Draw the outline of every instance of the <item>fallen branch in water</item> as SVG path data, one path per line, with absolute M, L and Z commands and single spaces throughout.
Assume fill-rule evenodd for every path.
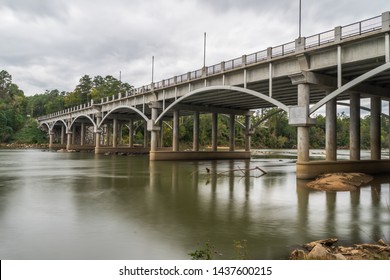
M 218 173 L 214 173 L 215 175 L 220 176 L 226 176 L 230 175 L 226 173 L 236 172 L 240 172 L 244 175 L 242 176 L 246 176 L 248 172 L 257 170 L 261 172 L 261 174 L 259 175 L 249 175 L 249 177 L 253 177 L 258 178 L 267 174 L 267 172 L 257 166 L 253 168 L 246 168 L 244 169 L 238 166 L 237 167 L 237 168 L 224 171 Z M 207 173 L 211 175 L 210 171 L 212 171 L 208 168 L 206 168 Z

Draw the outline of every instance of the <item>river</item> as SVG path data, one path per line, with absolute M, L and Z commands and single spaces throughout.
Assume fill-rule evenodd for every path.
M 297 181 L 295 175 L 294 152 L 283 152 L 265 151 L 252 160 L 212 161 L 150 162 L 147 156 L 107 156 L 88 153 L 60 153 L 37 150 L 0 150 L 0 259 L 190 259 L 189 253 L 204 248 L 207 243 L 219 253 L 214 258 L 223 259 L 236 259 L 241 254 L 250 259 L 286 259 L 293 248 L 308 241 L 333 237 L 339 238 L 339 243 L 373 242 L 379 239 L 390 240 L 390 176 L 379 176 L 369 185 L 355 192 L 326 193 L 307 189 L 304 181 Z M 259 170 L 247 171 L 257 166 L 268 172 L 263 177 Z

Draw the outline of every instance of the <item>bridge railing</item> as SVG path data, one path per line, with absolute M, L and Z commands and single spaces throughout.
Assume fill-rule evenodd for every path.
M 377 30 L 382 28 L 382 18 L 381 16 L 377 16 L 369 19 L 358 22 L 344 26 L 342 28 L 342 34 L 341 38 L 343 39 L 354 36 L 359 35 Z
M 295 40 L 278 46 L 272 47 L 244 56 L 219 63 L 214 65 L 208 66 L 204 69 L 200 69 L 173 77 L 147 85 L 136 88 L 134 88 L 123 97 L 120 95 L 112 97 L 111 100 L 107 99 L 101 103 L 111 102 L 117 99 L 124 98 L 130 96 L 149 93 L 155 89 L 160 89 L 174 86 L 178 84 L 210 76 L 240 68 L 265 61 L 269 59 L 282 57 L 286 55 L 293 54 L 296 50 Z M 359 36 L 366 33 L 373 32 L 382 28 L 383 22 L 383 17 L 381 15 L 361 21 L 343 26 L 330 30 L 306 37 L 305 38 L 305 49 L 316 47 L 355 36 Z M 93 103 L 89 103 L 71 108 L 49 115 L 50 116 L 57 116 L 86 108 L 92 107 Z M 338 29 L 341 34 L 336 34 Z
M 325 44 L 330 43 L 335 41 L 335 33 L 334 29 L 323 32 L 307 37 L 306 36 L 305 49 L 307 49 Z
M 273 47 L 254 53 L 206 67 L 205 74 L 202 69 L 180 75 L 164 80 L 158 82 L 154 84 L 154 89 L 158 89 L 172 86 L 192 80 L 213 75 L 243 67 L 244 66 L 261 62 L 271 58 L 282 57 L 294 53 L 296 49 L 295 40 L 278 46 Z M 371 18 L 341 27 L 341 35 L 340 40 L 378 30 L 382 28 L 382 16 L 378 16 Z M 305 38 L 305 49 L 311 48 L 334 42 L 336 39 L 335 29 L 325 31 Z M 139 88 L 135 90 L 135 94 L 145 93 L 146 91 Z

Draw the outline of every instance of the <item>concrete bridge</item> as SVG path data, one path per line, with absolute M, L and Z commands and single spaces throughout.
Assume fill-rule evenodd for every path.
M 125 95 L 120 95 L 81 105 L 38 118 L 40 125 L 46 128 L 50 136 L 50 148 L 60 147 L 75 150 L 94 149 L 97 154 L 112 151 L 119 152 L 150 153 L 150 160 L 211 159 L 227 159 L 250 158 L 251 135 L 252 131 L 250 119 L 254 109 L 276 107 L 287 112 L 289 117 L 289 124 L 297 127 L 298 143 L 297 178 L 310 178 L 323 172 L 342 171 L 362 171 L 371 173 L 386 172 L 390 170 L 390 160 L 381 159 L 381 147 L 380 134 L 382 102 L 390 101 L 390 12 L 385 12 L 381 15 L 348 25 L 335 28 L 312 36 L 299 38 L 291 42 L 200 69 L 135 89 Z M 336 130 L 337 101 L 350 101 L 350 161 L 337 161 Z M 315 120 L 310 116 L 323 106 L 326 106 L 326 161 L 309 161 L 309 127 L 315 125 Z M 371 98 L 371 160 L 360 160 L 360 102 L 362 98 Z M 181 151 L 179 141 L 179 118 L 183 115 L 193 115 L 193 144 L 192 151 Z M 199 151 L 199 116 L 204 113 L 212 114 L 212 130 L 210 151 Z M 229 149 L 221 149 L 217 147 L 218 114 L 228 115 L 230 127 L 230 142 Z M 245 116 L 244 132 L 245 138 L 245 150 L 237 150 L 235 146 L 235 121 L 237 115 Z M 162 121 L 173 120 L 172 131 L 172 147 L 162 147 Z M 142 147 L 134 145 L 133 135 L 137 124 L 144 129 L 145 138 Z M 121 126 L 128 126 L 129 138 L 126 144 L 122 144 Z

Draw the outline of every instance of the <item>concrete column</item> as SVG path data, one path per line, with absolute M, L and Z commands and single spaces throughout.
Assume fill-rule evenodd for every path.
M 113 138 L 112 145 L 115 149 L 117 147 L 118 141 L 118 134 L 117 136 L 118 128 L 118 122 L 117 118 L 114 118 L 113 121 Z
M 74 134 L 70 131 L 68 131 L 67 134 L 67 144 L 66 149 L 69 150 L 70 150 L 70 148 L 72 144 L 72 134 Z
M 124 144 L 123 143 L 123 132 L 122 134 L 123 128 L 123 123 L 119 123 L 118 135 L 119 137 L 118 141 L 118 145 Z
M 80 141 L 80 145 L 83 146 L 84 146 L 85 142 L 85 123 L 81 123 L 81 133 L 80 138 L 81 136 Z
M 153 152 L 157 150 L 158 142 L 158 138 L 157 131 L 153 126 L 151 129 L 151 152 Z M 158 110 L 156 107 L 152 107 L 151 110 L 151 121 L 154 123 L 158 116 Z
M 173 151 L 179 151 L 179 111 L 177 110 L 176 109 L 173 113 L 173 132 L 172 145 Z
M 251 147 L 251 117 L 249 116 L 245 116 L 245 151 L 250 151 Z
M 159 134 L 159 147 L 163 147 L 164 145 L 164 141 L 163 143 L 164 137 L 163 124 L 163 120 L 160 120 L 159 125 L 160 129 Z
M 195 113 L 194 111 L 194 115 L 193 132 L 193 151 L 199 151 L 199 120 L 200 114 L 197 110 Z
M 106 124 L 106 138 L 107 146 L 110 146 L 111 142 L 111 128 L 110 124 Z
M 310 147 L 309 144 L 309 126 L 307 125 L 305 126 L 298 126 L 297 130 L 298 150 L 297 161 L 300 162 L 308 162 L 309 160 Z M 308 108 L 310 103 L 310 88 L 309 84 L 298 84 L 298 106 L 304 106 Z
M 96 121 L 96 125 L 94 133 L 95 135 L 95 153 L 99 153 L 99 148 L 101 144 L 101 134 L 102 130 L 97 127 L 100 125 L 102 119 L 101 116 L 97 116 Z
M 106 131 L 106 125 L 102 125 L 100 131 L 101 129 L 101 137 L 100 144 L 104 146 L 105 145 Z
M 380 97 L 371 97 L 371 112 L 370 133 L 371 137 L 370 141 L 371 145 L 371 159 L 374 160 L 380 160 L 381 158 L 381 123 L 380 119 L 381 109 L 381 101 Z
M 388 130 L 388 139 L 389 153 L 389 159 L 390 157 L 390 100 L 389 102 L 389 110 L 388 115 L 389 115 Z
M 144 148 L 147 148 L 148 146 L 149 139 L 148 134 L 147 126 L 147 122 L 145 120 L 144 125 Z
M 53 145 L 54 136 L 54 132 L 53 131 L 49 131 L 49 149 L 51 149 Z
M 63 124 L 61 127 L 61 139 L 60 141 L 62 142 L 60 142 L 62 146 L 65 142 L 65 130 L 66 128 Z
M 234 151 L 235 149 L 235 116 L 234 114 L 230 114 L 230 121 L 229 128 L 230 132 L 229 137 L 229 151 Z
M 76 143 L 75 139 L 76 135 L 76 125 L 74 124 L 72 128 L 72 139 L 71 143 L 74 145 Z
M 132 148 L 133 148 L 134 144 L 134 121 L 131 119 L 129 122 L 129 147 Z
M 353 94 L 353 92 L 350 96 L 350 160 L 360 160 L 361 155 L 360 154 L 360 95 L 358 94 Z
M 326 160 L 331 161 L 336 161 L 337 159 L 337 136 L 336 132 L 337 120 L 337 108 L 336 99 L 331 99 L 326 105 Z
M 218 126 L 218 114 L 216 113 L 212 113 L 212 151 L 217 151 L 217 144 Z

